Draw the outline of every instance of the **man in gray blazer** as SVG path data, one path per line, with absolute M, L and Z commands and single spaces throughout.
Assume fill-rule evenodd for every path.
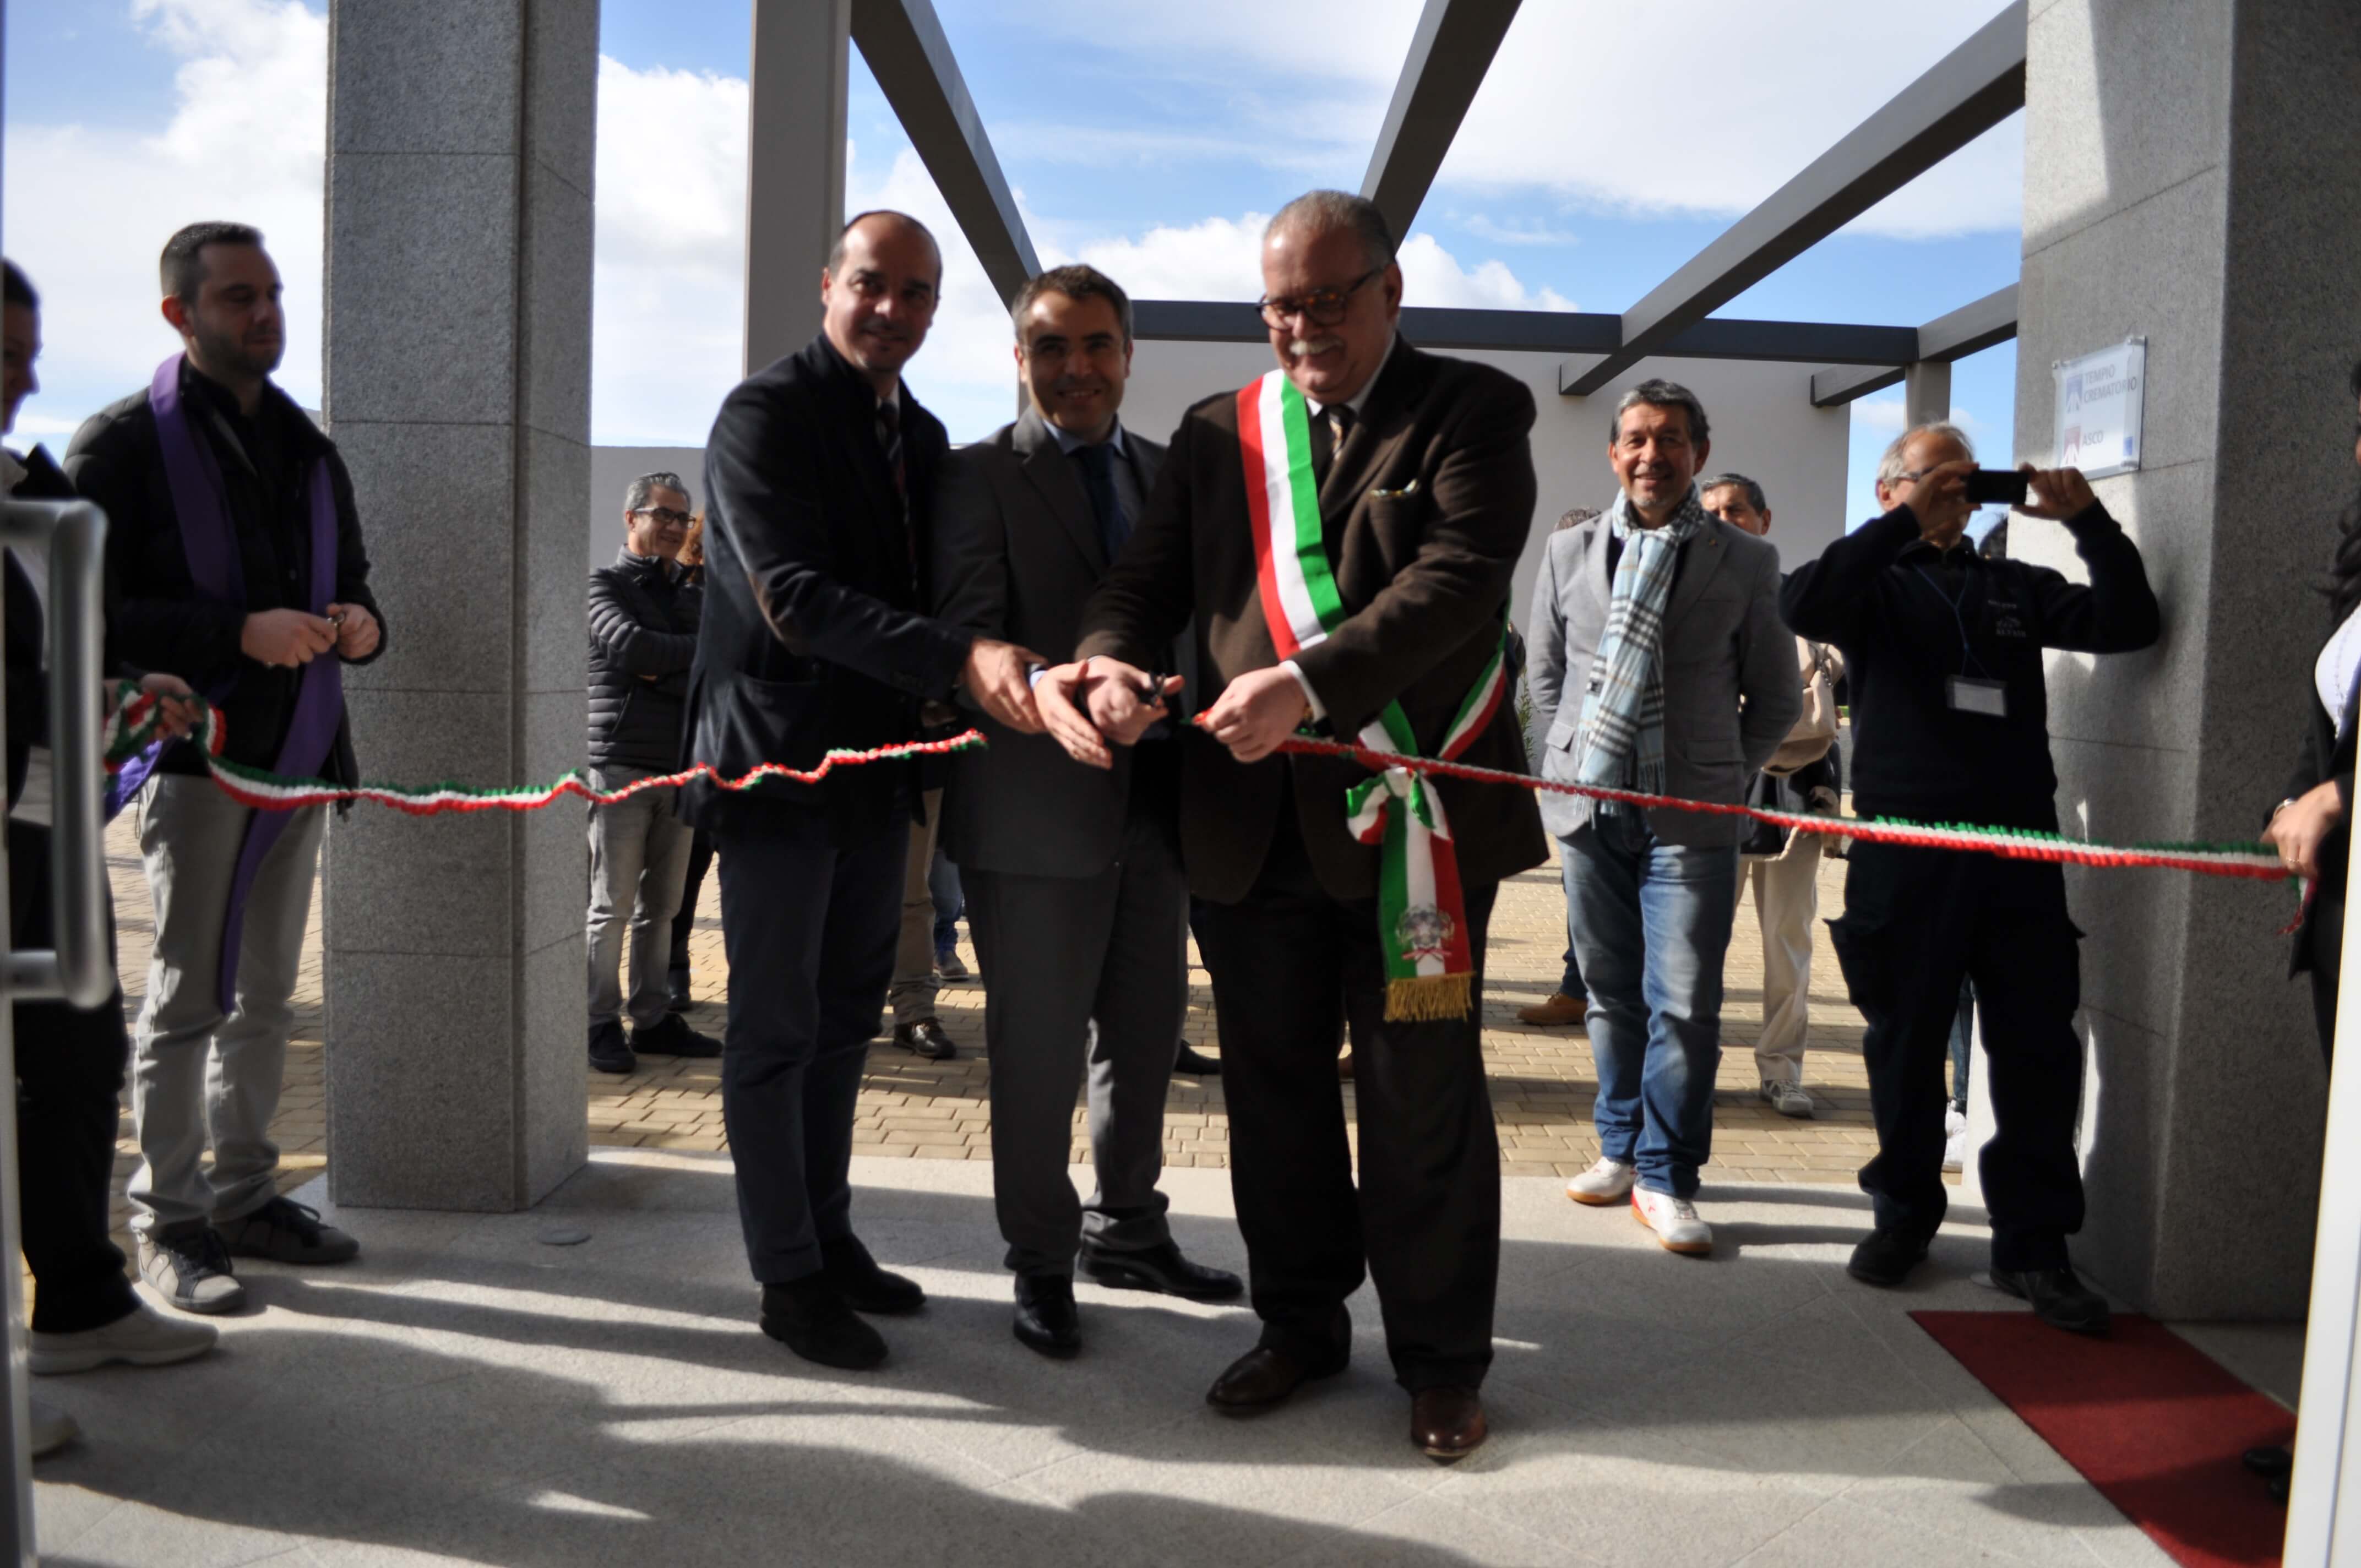
M 1071 1355 L 1082 1343 L 1071 1281 L 1076 1266 L 1102 1284 L 1213 1300 L 1241 1294 L 1237 1277 L 1189 1262 L 1171 1240 L 1159 1188 L 1165 1098 L 1186 1004 L 1187 890 L 1178 852 L 1178 743 L 1168 732 L 1116 751 L 1111 771 L 1082 766 L 1051 739 L 1018 734 L 982 717 L 990 747 L 955 758 L 943 807 L 946 853 L 961 869 L 986 991 L 995 1209 L 1016 1278 L 1016 1338 L 1047 1355 Z M 1089 266 L 1065 266 L 1031 280 L 1011 308 L 1030 407 L 1017 422 L 951 455 L 932 529 L 937 614 L 983 634 L 1016 637 L 1053 663 L 1071 658 L 1083 606 L 1139 516 L 1165 449 L 1124 430 L 1117 416 L 1132 353 L 1131 303 L 1119 287 Z M 1096 1192 L 1079 1204 L 1068 1173 L 1071 1114 L 1086 1068 Z
M 1801 712 L 1792 640 L 1776 615 L 1780 578 L 1775 548 L 1703 510 L 1694 483 L 1710 451 L 1707 414 L 1693 393 L 1673 382 L 1646 380 L 1619 400 L 1609 453 L 1622 490 L 1606 514 L 1551 535 L 1532 596 L 1527 674 L 1542 777 L 1716 804 L 1738 804 Z M 1594 1113 L 1604 1157 L 1567 1187 L 1575 1201 L 1607 1206 L 1625 1198 L 1668 1251 L 1709 1253 L 1712 1234 L 1691 1203 L 1709 1149 L 1724 960 L 1737 898 L 1743 818 L 1543 793 L 1543 821 L 1559 841 L 1580 969 L 1589 989 L 1588 1027 L 1600 1081 Z

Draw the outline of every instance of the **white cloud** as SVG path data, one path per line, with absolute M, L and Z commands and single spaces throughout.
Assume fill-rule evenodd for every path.
M 1495 244 L 1515 247 L 1569 247 L 1581 244 L 1581 236 L 1575 231 L 1554 227 L 1542 219 L 1499 221 L 1483 213 L 1462 214 L 1454 213 L 1454 221 L 1478 237 Z
M 43 295 L 45 391 L 26 409 L 25 435 L 46 438 L 67 433 L 86 413 L 140 385 L 178 343 L 158 314 L 157 256 L 169 235 L 187 222 L 230 217 L 262 228 L 287 288 L 289 339 L 280 383 L 306 407 L 319 402 L 322 280 L 322 180 L 325 116 L 326 19 L 295 0 L 136 0 L 131 13 L 151 41 L 180 58 L 171 120 L 157 134 L 69 124 L 11 124 L 5 144 L 7 247 Z
M 1905 429 L 1905 400 L 1899 397 L 1875 397 L 1858 400 L 1850 404 L 1853 426 L 1892 436 Z M 1954 405 L 1949 411 L 1949 421 L 1972 436 L 1982 428 L 1982 423 L 1969 410 Z
M 1560 201 L 1638 215 L 1736 216 L 1767 196 L 1996 14 L 2002 0 L 1818 0 L 1811 5 L 1765 5 L 1760 0 L 1684 0 L 1673 28 L 1664 9 L 1620 0 L 1557 0 L 1520 9 L 1442 169 L 1437 189 L 1469 195 L 1543 192 Z M 1369 147 L 1395 85 L 1420 8 L 1419 0 L 1301 0 L 1277 27 L 1264 0 L 1114 0 L 1080 11 L 1044 0 L 1021 0 L 1024 26 L 1122 51 L 1151 80 L 1202 80 L 1222 119 L 1262 135 L 1269 167 L 1296 168 L 1303 145 Z M 1917 239 L 2018 226 L 2023 164 L 2022 122 L 2015 116 L 1855 222 L 1854 231 Z

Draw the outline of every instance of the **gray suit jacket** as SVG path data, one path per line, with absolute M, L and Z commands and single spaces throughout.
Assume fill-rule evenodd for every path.
M 954 625 L 1029 648 L 1054 665 L 1072 657 L 1082 607 L 1109 566 L 1082 478 L 1038 413 L 1029 409 L 1016 422 L 951 454 L 939 486 L 931 532 L 935 614 Z M 1133 751 L 1117 747 L 1112 771 L 1094 770 L 1071 760 L 1053 738 L 1016 734 L 979 712 L 972 717 L 987 736 L 989 748 L 954 757 L 941 827 L 946 854 L 961 868 L 1063 877 L 1094 876 L 1114 862 L 1122 841 L 1132 786 Z M 1166 448 L 1126 428 L 1126 452 L 1143 498 L 1151 492 Z
M 1687 546 L 1666 609 L 1664 661 L 1666 793 L 1685 798 L 1734 805 L 1793 727 L 1802 710 L 1792 636 L 1776 613 L 1781 580 L 1775 547 L 1715 519 Z M 1543 779 L 1573 780 L 1576 744 L 1592 663 L 1605 630 L 1612 588 L 1609 568 L 1609 520 L 1605 515 L 1551 535 L 1532 598 L 1527 676 L 1532 707 L 1532 751 Z M 1697 848 L 1737 845 L 1749 829 L 1743 817 L 1654 808 L 1648 813 L 1651 828 L 1664 843 Z M 1542 793 L 1544 825 L 1565 837 L 1588 816 L 1576 797 Z

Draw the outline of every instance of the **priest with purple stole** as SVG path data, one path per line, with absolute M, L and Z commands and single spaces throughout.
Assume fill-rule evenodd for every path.
M 1078 760 L 1103 766 L 1161 712 L 1159 652 L 1192 623 L 1204 713 L 1182 732 L 1181 849 L 1218 1016 L 1237 1219 L 1247 1247 L 1259 1342 L 1213 1383 L 1208 1402 L 1236 1416 L 1274 1408 L 1307 1382 L 1345 1371 L 1355 1343 L 1345 1299 L 1372 1278 L 1394 1377 L 1411 1396 L 1411 1440 L 1438 1462 L 1464 1457 L 1486 1439 L 1479 1388 L 1491 1359 L 1500 1202 L 1498 1146 L 1481 1057 L 1479 1012 L 1487 924 L 1499 881 L 1546 858 L 1537 809 L 1523 788 L 1278 750 L 1300 727 L 1376 751 L 1521 773 L 1526 765 L 1501 657 L 1511 576 L 1534 521 L 1531 392 L 1498 369 L 1420 351 L 1398 334 L 1403 280 L 1386 220 L 1371 202 L 1316 191 L 1283 207 L 1265 233 L 1261 309 L 1278 366 L 1246 387 L 1202 400 L 1183 417 L 1136 529 L 1082 614 L 1076 662 L 1045 675 L 1036 692 L 1042 720 Z M 1357 1186 L 1334 1062 L 1348 1023 L 1356 1063 Z
M 374 660 L 385 645 L 350 478 L 335 447 L 269 378 L 285 348 L 280 277 L 255 228 L 203 222 L 175 233 L 161 253 L 162 314 L 182 343 L 143 389 L 95 414 L 74 437 L 64 465 L 78 491 L 106 510 L 112 655 L 131 666 L 180 671 L 224 716 L 223 755 L 251 767 L 348 785 L 360 780 L 342 696 L 340 666 Z M 280 1097 L 295 982 L 323 829 L 322 806 L 275 813 L 245 808 L 215 786 L 192 742 L 179 741 L 134 765 L 148 772 L 135 796 L 142 857 L 155 907 L 154 954 L 135 1038 L 132 1100 L 142 1161 L 128 1188 L 140 1275 L 182 1310 L 227 1313 L 244 1304 L 232 1258 L 255 1255 L 293 1264 L 333 1264 L 357 1255 L 358 1244 L 275 1190 L 279 1153 L 268 1133 Z

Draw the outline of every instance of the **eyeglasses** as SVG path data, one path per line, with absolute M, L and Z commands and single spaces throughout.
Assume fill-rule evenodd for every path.
M 669 527 L 686 527 L 693 520 L 692 514 L 663 508 L 642 508 L 633 511 L 631 515 L 650 518 L 660 525 Z
M 1286 326 L 1289 316 L 1300 314 L 1314 324 L 1332 327 L 1343 320 L 1352 294 L 1385 271 L 1389 263 L 1382 263 L 1342 288 L 1322 289 L 1300 297 L 1264 297 L 1257 302 L 1263 319 L 1273 327 Z

